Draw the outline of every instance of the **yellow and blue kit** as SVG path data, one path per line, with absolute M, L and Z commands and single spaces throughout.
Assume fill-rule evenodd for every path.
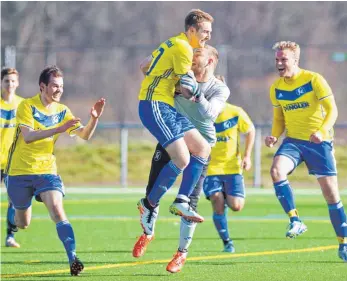
M 8 153 L 13 140 L 16 128 L 16 113 L 18 105 L 22 102 L 23 98 L 17 95 L 15 95 L 12 101 L 8 103 L 1 98 L 0 105 L 0 140 L 1 154 L 0 152 L 1 158 L 1 171 L 3 171 L 6 167 L 7 162 L 8 158 Z
M 306 70 L 300 68 L 299 72 L 290 79 L 282 77 L 277 79 L 270 88 L 270 97 L 274 110 L 274 119 L 272 131 L 272 136 L 279 137 L 286 130 L 286 138 L 275 155 L 285 155 L 292 160 L 297 167 L 304 160 L 309 170 L 309 174 L 324 175 L 336 175 L 336 167 L 334 158 L 332 141 L 333 137 L 333 125 L 335 121 L 328 117 L 326 109 L 330 110 L 332 108 L 333 96 L 331 88 L 326 81 L 320 74 Z M 311 135 L 318 132 L 322 133 L 323 142 L 319 144 L 309 142 Z
M 174 100 L 175 84 L 179 81 L 179 77 L 186 74 L 191 69 L 193 54 L 193 49 L 189 44 L 187 36 L 183 33 L 176 36 L 172 37 L 161 44 L 152 54 L 153 59 L 144 79 L 142 83 L 139 98 L 139 115 L 143 124 L 164 148 L 176 140 L 184 136 L 185 132 L 194 128 L 190 121 L 184 116 L 177 112 L 174 106 Z
M 64 188 L 60 176 L 57 175 L 56 158 L 54 154 L 54 145 L 60 134 L 40 140 L 35 141 L 31 143 L 26 143 L 21 132 L 21 126 L 27 127 L 33 130 L 42 130 L 51 129 L 62 125 L 74 117 L 68 107 L 59 103 L 52 103 L 48 109 L 42 104 L 39 93 L 35 96 L 25 100 L 18 106 L 16 120 L 17 124 L 13 143 L 9 152 L 9 160 L 6 170 L 7 177 L 6 182 L 8 193 L 16 209 L 27 209 L 31 204 L 31 198 L 44 191 L 51 190 L 58 190 L 64 194 Z M 67 131 L 72 137 L 75 130 L 82 127 L 80 122 Z
M 208 167 L 207 174 L 204 184 L 204 191 L 207 198 L 214 193 L 222 191 L 229 195 L 241 197 L 245 196 L 243 179 L 242 174 L 240 144 L 240 133 L 246 133 L 255 128 L 251 120 L 245 111 L 241 108 L 227 103 L 224 109 L 218 117 L 215 122 L 216 133 L 217 141 L 211 152 L 211 159 Z

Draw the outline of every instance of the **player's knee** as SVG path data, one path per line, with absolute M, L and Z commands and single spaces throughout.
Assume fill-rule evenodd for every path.
M 242 210 L 243 208 L 243 204 L 239 202 L 236 202 L 238 203 L 234 203 L 230 208 L 234 211 L 237 212 Z
M 55 204 L 50 207 L 50 214 L 53 221 L 57 222 L 61 221 L 65 219 L 65 213 L 61 205 L 59 204 Z
M 275 165 L 271 167 L 270 172 L 272 178 L 274 182 L 281 180 L 286 177 L 286 174 L 279 166 Z
M 187 155 L 181 155 L 178 157 L 174 159 L 172 159 L 173 163 L 179 168 L 182 170 L 186 168 L 188 165 L 190 161 L 190 156 L 189 154 Z

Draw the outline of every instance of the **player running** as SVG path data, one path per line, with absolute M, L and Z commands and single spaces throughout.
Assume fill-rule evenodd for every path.
M 14 68 L 4 68 L 1 72 L 1 94 L 0 113 L 1 111 L 0 120 L 0 133 L 1 161 L 1 173 L 0 177 L 2 182 L 5 176 L 4 171 L 6 167 L 9 149 L 13 141 L 15 131 L 16 121 L 16 111 L 18 106 L 21 102 L 24 99 L 16 94 L 16 90 L 19 85 L 19 75 L 18 71 Z M 19 248 L 20 244 L 15 240 L 14 236 L 16 228 L 12 228 L 10 222 L 9 224 L 8 218 L 14 212 L 14 208 L 12 202 L 8 197 L 7 222 L 7 233 L 5 241 L 5 246 L 10 247 Z
M 242 173 L 244 170 L 248 171 L 251 167 L 251 155 L 254 143 L 255 135 L 255 129 L 251 120 L 245 111 L 241 108 L 227 103 L 225 107 L 215 122 L 217 141 L 216 145 L 212 149 L 211 156 L 211 160 L 208 166 L 207 175 L 203 185 L 203 188 L 206 198 L 210 200 L 213 208 L 213 221 L 218 233 L 224 244 L 224 252 L 235 252 L 233 241 L 229 237 L 227 214 L 228 207 L 235 211 L 242 211 L 245 201 L 245 187 Z M 240 134 L 245 134 L 245 149 L 242 157 L 240 150 Z
M 15 211 L 9 219 L 13 227 L 25 229 L 29 226 L 32 214 L 31 200 L 34 195 L 38 201 L 43 202 L 47 208 L 52 219 L 56 225 L 58 236 L 65 248 L 69 262 L 71 275 L 75 276 L 80 274 L 85 267 L 76 254 L 76 243 L 73 229 L 65 213 L 63 206 L 63 198 L 65 194 L 63 182 L 57 173 L 56 160 L 54 153 L 54 146 L 60 134 L 66 132 L 71 136 L 76 135 L 85 140 L 91 139 L 105 105 L 105 99 L 98 100 L 91 109 L 89 123 L 83 127 L 79 119 L 74 117 L 68 107 L 59 102 L 63 93 L 63 74 L 57 66 L 49 66 L 42 71 L 39 78 L 40 93 L 23 101 L 19 106 L 17 112 L 17 121 L 15 137 L 9 153 L 9 160 L 6 172 L 7 176 L 5 180 L 9 196 L 14 205 Z
M 271 136 L 266 136 L 265 143 L 269 148 L 276 144 L 282 133 L 286 130 L 286 136 L 275 155 L 271 169 L 271 175 L 277 197 L 284 211 L 288 214 L 290 221 L 285 237 L 294 238 L 304 233 L 307 229 L 306 225 L 300 220 L 295 204 L 293 192 L 286 175 L 293 172 L 303 161 L 308 168 L 309 174 L 315 175 L 320 185 L 324 197 L 328 205 L 330 219 L 336 233 L 339 244 L 338 254 L 341 259 L 347 262 L 347 225 L 346 216 L 338 189 L 336 163 L 334 155 L 333 138 L 333 129 L 338 113 L 332 90 L 324 78 L 318 73 L 299 68 L 300 48 L 297 43 L 288 41 L 276 42 L 273 48 L 275 50 L 276 68 L 280 77 L 272 85 L 270 91 L 270 97 L 273 107 L 273 122 Z

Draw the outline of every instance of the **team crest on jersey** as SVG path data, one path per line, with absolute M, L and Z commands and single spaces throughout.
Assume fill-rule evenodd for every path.
M 300 87 L 297 89 L 297 93 L 295 93 L 299 96 L 305 93 L 305 88 L 304 87 Z
M 159 161 L 161 159 L 162 153 L 160 150 L 156 150 L 154 158 L 154 161 Z

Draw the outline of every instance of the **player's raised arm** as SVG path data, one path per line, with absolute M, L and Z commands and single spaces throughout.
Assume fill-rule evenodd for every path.
M 91 109 L 90 113 L 90 117 L 89 121 L 85 127 L 80 128 L 75 131 L 76 135 L 85 140 L 89 140 L 92 136 L 93 135 L 96 128 L 98 122 L 98 118 L 102 115 L 104 109 L 105 103 L 106 102 L 104 98 L 100 98 L 94 105 Z

